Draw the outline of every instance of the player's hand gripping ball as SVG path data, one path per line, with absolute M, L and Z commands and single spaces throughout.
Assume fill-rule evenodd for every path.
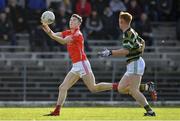
M 51 11 L 47 11 L 43 12 L 43 14 L 41 16 L 41 22 L 49 25 L 50 24 L 52 24 L 55 20 L 55 16 L 53 12 Z

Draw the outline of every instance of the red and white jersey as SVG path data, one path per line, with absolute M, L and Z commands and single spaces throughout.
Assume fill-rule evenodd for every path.
M 87 60 L 87 57 L 84 51 L 84 39 L 82 34 L 80 30 L 78 29 L 77 29 L 72 33 L 70 30 L 66 30 L 62 32 L 62 37 L 65 38 L 67 36 L 71 35 L 73 40 L 74 41 L 72 41 L 69 43 L 67 43 L 67 49 L 70 57 L 72 61 L 72 63 L 75 63 L 81 61 Z

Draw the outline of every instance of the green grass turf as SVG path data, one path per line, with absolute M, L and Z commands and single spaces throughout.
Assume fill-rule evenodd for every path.
M 48 113 L 54 109 L 50 108 L 2 108 L 1 106 L 0 111 L 0 120 L 30 120 L 34 121 L 41 120 L 70 120 L 97 120 L 101 121 L 106 120 L 106 121 L 111 120 L 137 120 L 180 120 L 180 108 L 154 108 L 154 109 L 157 114 L 157 116 L 155 117 L 145 117 L 143 116 L 144 110 L 143 108 L 124 108 L 116 107 L 118 108 L 112 107 L 103 107 L 105 108 L 100 107 L 98 108 L 94 107 L 90 107 L 86 108 L 87 107 L 79 108 L 74 107 L 68 108 L 62 108 L 61 116 L 43 116 L 43 115 Z

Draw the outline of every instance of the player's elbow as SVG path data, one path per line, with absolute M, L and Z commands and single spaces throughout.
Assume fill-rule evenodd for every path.
M 53 37 L 52 39 L 63 45 L 67 44 L 68 43 L 64 40 L 59 38 Z
M 67 42 L 63 41 L 59 42 L 63 45 L 67 44 Z

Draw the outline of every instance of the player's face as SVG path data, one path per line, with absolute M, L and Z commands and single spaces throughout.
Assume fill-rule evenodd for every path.
M 71 29 L 78 28 L 80 24 L 79 20 L 75 17 L 71 17 L 70 19 L 69 26 Z
M 125 21 L 123 19 L 119 18 L 119 26 L 121 30 L 123 30 Z

